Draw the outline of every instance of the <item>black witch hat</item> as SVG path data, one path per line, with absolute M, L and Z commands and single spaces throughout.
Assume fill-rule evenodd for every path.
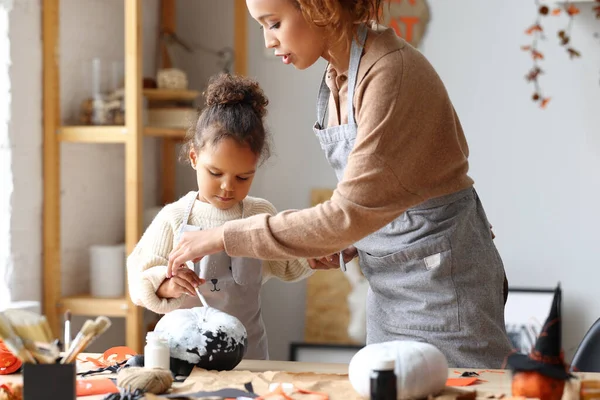
M 543 375 L 557 379 L 568 380 L 572 375 L 567 370 L 562 349 L 561 338 L 561 290 L 559 284 L 555 290 L 552 306 L 550 313 L 536 342 L 535 346 L 528 355 L 518 353 L 514 353 L 508 356 L 508 366 L 515 371 L 536 371 Z

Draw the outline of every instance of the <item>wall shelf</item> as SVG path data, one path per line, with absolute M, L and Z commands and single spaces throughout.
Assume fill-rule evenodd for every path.
M 127 129 L 122 126 L 63 126 L 58 129 L 57 134 L 58 142 L 83 143 L 125 143 L 127 139 Z M 183 128 L 144 127 L 143 132 L 144 136 L 164 138 L 178 140 L 182 140 L 187 133 L 187 129 Z
M 150 101 L 192 101 L 196 99 L 200 94 L 200 92 L 192 90 L 181 90 L 159 89 L 143 89 L 143 95 Z
M 118 298 L 97 298 L 86 295 L 80 295 L 82 296 L 63 297 L 58 300 L 57 308 L 60 313 L 64 313 L 66 310 L 70 310 L 73 315 L 100 316 L 102 315 L 110 317 L 126 317 L 128 312 L 131 307 L 126 297 Z
M 183 128 L 174 128 L 152 127 L 144 127 L 144 136 L 159 137 L 174 139 L 183 139 L 187 133 L 187 129 Z
M 88 143 L 124 143 L 127 138 L 127 129 L 123 126 L 64 126 L 58 129 L 58 140 L 61 142 Z

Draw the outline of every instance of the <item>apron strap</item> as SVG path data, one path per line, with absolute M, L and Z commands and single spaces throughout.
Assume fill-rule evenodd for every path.
M 318 129 L 325 129 L 326 123 L 325 119 L 328 107 L 328 103 L 330 94 L 330 91 L 326 83 L 326 77 L 330 64 L 328 63 L 323 74 L 319 89 L 317 101 L 317 123 L 319 124 Z
M 184 230 L 184 227 L 188 224 L 190 215 L 195 201 L 198 196 L 199 192 L 195 192 L 193 196 L 191 196 L 191 198 L 187 206 L 186 210 L 185 215 L 178 233 L 178 236 L 177 241 L 178 241 L 182 234 Z
M 349 63 L 348 98 L 348 125 L 355 125 L 354 106 L 353 101 L 359 66 L 361 57 L 368 31 L 366 24 L 360 24 L 358 31 L 358 42 L 353 39 Z M 317 101 L 317 123 L 320 125 L 317 129 L 325 129 L 325 119 L 328 108 L 328 103 L 330 95 L 330 90 L 326 83 L 326 77 L 329 67 L 329 63 L 324 72 L 320 85 Z
M 348 95 L 347 99 L 348 103 L 348 125 L 355 125 L 354 105 L 353 101 L 359 66 L 368 30 L 365 24 L 360 24 L 358 32 L 358 43 L 355 41 L 352 43 L 349 66 L 348 89 Z

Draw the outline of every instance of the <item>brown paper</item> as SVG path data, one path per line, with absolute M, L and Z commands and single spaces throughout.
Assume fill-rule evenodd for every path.
M 226 388 L 233 388 L 244 390 L 244 383 L 251 382 L 255 393 L 263 395 L 269 392 L 269 384 L 274 383 L 292 383 L 295 387 L 315 392 L 327 393 L 330 400 L 360 400 L 361 398 L 354 390 L 348 380 L 348 375 L 337 374 L 294 373 L 271 371 L 261 372 L 239 371 L 207 371 L 199 368 L 195 368 L 185 382 L 193 383 L 193 387 L 186 386 L 185 393 L 192 393 L 202 391 L 213 391 Z M 311 400 L 323 400 L 319 396 L 296 393 L 291 396 L 292 399 Z M 273 400 L 278 400 L 277 397 L 269 397 Z

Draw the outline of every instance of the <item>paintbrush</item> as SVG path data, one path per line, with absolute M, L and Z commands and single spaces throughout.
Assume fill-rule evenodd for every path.
M 64 351 L 66 352 L 70 346 L 71 340 L 71 314 L 70 310 L 66 310 L 64 318 L 65 318 L 64 324 L 65 322 L 64 331 Z
M 195 289 L 196 293 L 204 307 L 208 308 L 209 307 L 206 301 L 206 300 L 199 290 L 197 286 Z
M 47 321 L 45 317 L 31 311 L 18 309 L 9 309 L 3 312 L 17 335 L 24 339 L 30 340 L 34 342 L 39 342 L 48 343 L 52 341 L 52 334 Z
M 95 321 L 87 320 L 91 323 L 86 329 L 80 340 L 76 338 L 73 342 L 72 350 L 61 360 L 61 363 L 69 363 L 74 361 L 78 354 L 84 350 L 101 335 L 106 332 L 111 325 L 111 320 L 104 316 L 99 316 Z M 81 329 L 80 334 L 84 332 L 84 328 Z
M 66 352 L 65 356 L 62 358 L 60 363 L 63 364 L 67 363 L 72 356 L 78 346 L 79 346 L 86 336 L 94 332 L 95 325 L 93 320 L 88 319 L 84 323 L 82 327 L 73 340 L 70 345 L 70 346 Z
M 21 337 L 17 335 L 12 326 L 10 322 L 7 317 L 0 312 L 0 337 L 3 341 L 7 348 L 17 357 L 23 362 L 36 363 L 36 362 L 32 355 L 25 347 Z

